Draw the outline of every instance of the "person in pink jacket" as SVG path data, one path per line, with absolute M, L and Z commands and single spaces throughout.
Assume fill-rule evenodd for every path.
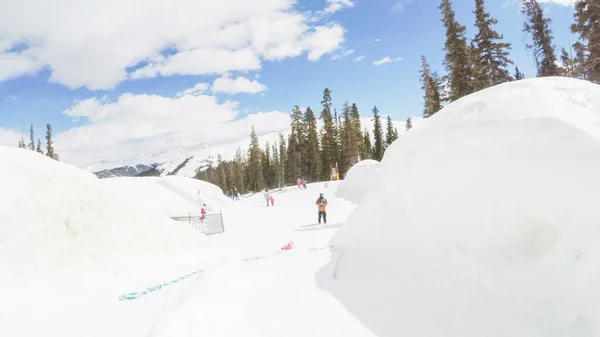
M 207 212 L 206 209 L 206 205 L 205 203 L 201 209 L 201 222 L 203 222 L 205 220 Z
M 299 189 L 302 189 L 302 180 L 303 179 L 299 178 L 297 180 L 297 185 Z

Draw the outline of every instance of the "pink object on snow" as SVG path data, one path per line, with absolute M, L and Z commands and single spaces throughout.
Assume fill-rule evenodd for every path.
M 283 250 L 290 250 L 296 247 L 295 246 L 295 245 L 293 241 L 290 241 L 288 244 L 281 248 Z

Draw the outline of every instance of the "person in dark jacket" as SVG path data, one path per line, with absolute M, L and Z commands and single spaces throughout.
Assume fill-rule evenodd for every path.
M 322 192 L 316 202 L 316 204 L 318 207 L 318 220 L 319 224 L 321 224 L 321 220 L 322 218 L 325 224 L 327 223 L 326 216 L 327 216 L 326 211 L 327 201 L 324 197 Z

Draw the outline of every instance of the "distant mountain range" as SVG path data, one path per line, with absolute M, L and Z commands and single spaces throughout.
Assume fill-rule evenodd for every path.
M 124 177 L 163 176 L 174 175 L 191 178 L 195 177 L 198 170 L 203 170 L 208 167 L 208 163 L 211 158 L 216 165 L 216 158 L 220 153 L 225 161 L 233 158 L 239 146 L 245 153 L 249 145 L 249 137 L 231 143 L 210 145 L 200 144 L 188 149 L 176 148 L 171 151 L 149 155 L 141 154 L 135 158 L 127 159 L 113 163 L 102 161 L 89 164 L 82 168 L 95 173 L 99 178 Z M 258 136 L 262 148 L 266 143 L 273 144 L 279 140 L 279 132 L 273 132 Z M 371 132 L 373 123 L 369 118 L 361 118 L 361 124 Z M 393 121 L 401 135 L 405 132 L 405 121 Z M 413 116 L 413 126 L 420 123 L 423 118 Z M 287 140 L 288 131 L 287 130 L 283 134 Z
M 94 172 L 95 175 L 100 178 L 123 177 L 129 177 L 138 176 L 146 172 L 150 171 L 155 170 L 156 164 L 151 166 L 142 164 L 138 164 L 133 166 L 128 165 L 115 168 L 102 170 L 103 171 Z

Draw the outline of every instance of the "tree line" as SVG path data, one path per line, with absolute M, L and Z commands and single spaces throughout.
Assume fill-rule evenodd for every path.
M 278 140 L 272 144 L 266 143 L 264 148 L 260 145 L 258 137 L 253 126 L 250 135 L 250 145 L 245 153 L 239 146 L 233 160 L 225 160 L 218 154 L 216 162 L 210 156 L 197 171 L 196 178 L 213 183 L 226 191 L 243 193 L 268 189 L 294 184 L 298 178 L 314 182 L 336 179 L 338 173 L 341 179 L 351 166 L 361 160 L 368 159 L 381 160 L 388 146 L 398 138 L 398 132 L 390 117 L 384 122 L 377 107 L 372 107 L 373 137 L 367 129 L 362 127 L 360 113 L 356 104 L 344 103 L 340 115 L 332 106 L 331 89 L 325 88 L 323 92 L 322 105 L 319 118 L 309 106 L 304 111 L 296 104 L 290 115 L 290 132 L 286 138 L 281 132 Z M 318 127 L 318 120 L 322 125 Z
M 21 133 L 21 139 L 18 144 L 19 148 L 27 149 L 43 154 L 42 145 L 41 141 L 38 137 L 37 141 L 37 145 L 36 145 L 33 125 L 30 125 L 29 135 L 30 139 L 27 145 Z M 58 161 L 60 156 L 55 152 L 53 145 L 52 136 L 52 128 L 50 124 L 45 125 L 47 129 L 45 138 L 46 140 L 46 156 Z
M 226 161 L 219 155 L 216 164 L 211 157 L 198 169 L 196 177 L 220 186 L 224 191 L 255 191 L 294 183 L 297 178 L 306 178 L 313 182 L 331 179 L 331 168 L 337 166 L 342 177 L 353 164 L 362 159 L 381 160 L 386 149 L 399 135 L 388 115 L 385 136 L 378 109 L 374 107 L 372 111 L 374 125 L 372 138 L 368 130 L 360 128 L 360 115 L 355 104 L 344 103 L 341 116 L 331 110 L 331 90 L 325 89 L 323 93 L 322 108 L 319 118 L 323 125 L 318 130 L 316 114 L 310 107 L 303 111 L 297 106 L 292 110 L 290 132 L 286 140 L 280 133 L 279 141 L 262 149 L 253 127 L 251 134 L 251 143 L 246 154 L 238 147 L 234 160 Z M 476 34 L 469 42 L 466 36 L 466 27 L 458 22 L 450 0 L 442 0 L 439 6 L 446 31 L 445 54 L 443 64 L 446 74 L 441 76 L 431 68 L 425 55 L 421 56 L 420 80 L 423 92 L 423 117 L 428 118 L 442 109 L 444 105 L 477 91 L 509 81 L 525 79 L 524 75 L 509 57 L 512 46 L 493 27 L 499 22 L 485 10 L 485 0 L 475 0 L 474 10 Z M 600 84 L 600 8 L 595 0 L 576 0 L 574 8 L 574 23 L 569 27 L 571 32 L 578 35 L 578 40 L 567 50 L 562 47 L 559 64 L 552 30 L 549 25 L 551 21 L 536 0 L 521 0 L 521 11 L 526 18 L 522 28 L 530 40 L 525 46 L 532 53 L 537 69 L 537 77 L 554 76 L 564 76 L 588 80 Z M 406 122 L 406 131 L 413 127 L 410 117 Z M 513 74 L 508 68 L 514 64 Z
M 424 101 L 423 117 L 427 118 L 442 109 L 445 103 L 454 101 L 474 92 L 509 81 L 520 80 L 525 77 L 515 64 L 514 73 L 510 75 L 509 66 L 515 63 L 509 59 L 511 44 L 503 41 L 504 37 L 493 28 L 498 21 L 485 11 L 485 0 L 475 0 L 475 20 L 476 34 L 470 42 L 465 36 L 466 28 L 457 21 L 450 0 L 442 0 L 439 8 L 442 14 L 442 20 L 446 29 L 445 54 L 443 64 L 447 74 L 443 76 L 432 70 L 425 56 L 421 56 L 422 68 L 420 72 Z M 552 20 L 545 15 L 537 0 L 521 0 L 521 11 L 527 18 L 522 27 L 530 40 L 526 45 L 527 50 L 531 51 L 537 68 L 537 77 L 562 76 L 583 79 L 600 84 L 600 42 L 600 6 L 596 0 L 576 0 L 574 8 L 574 22 L 569 26 L 571 33 L 578 34 L 578 41 L 569 47 L 569 52 L 563 47 L 560 54 L 560 63 L 557 57 L 556 48 L 553 42 L 553 32 L 549 25 Z

